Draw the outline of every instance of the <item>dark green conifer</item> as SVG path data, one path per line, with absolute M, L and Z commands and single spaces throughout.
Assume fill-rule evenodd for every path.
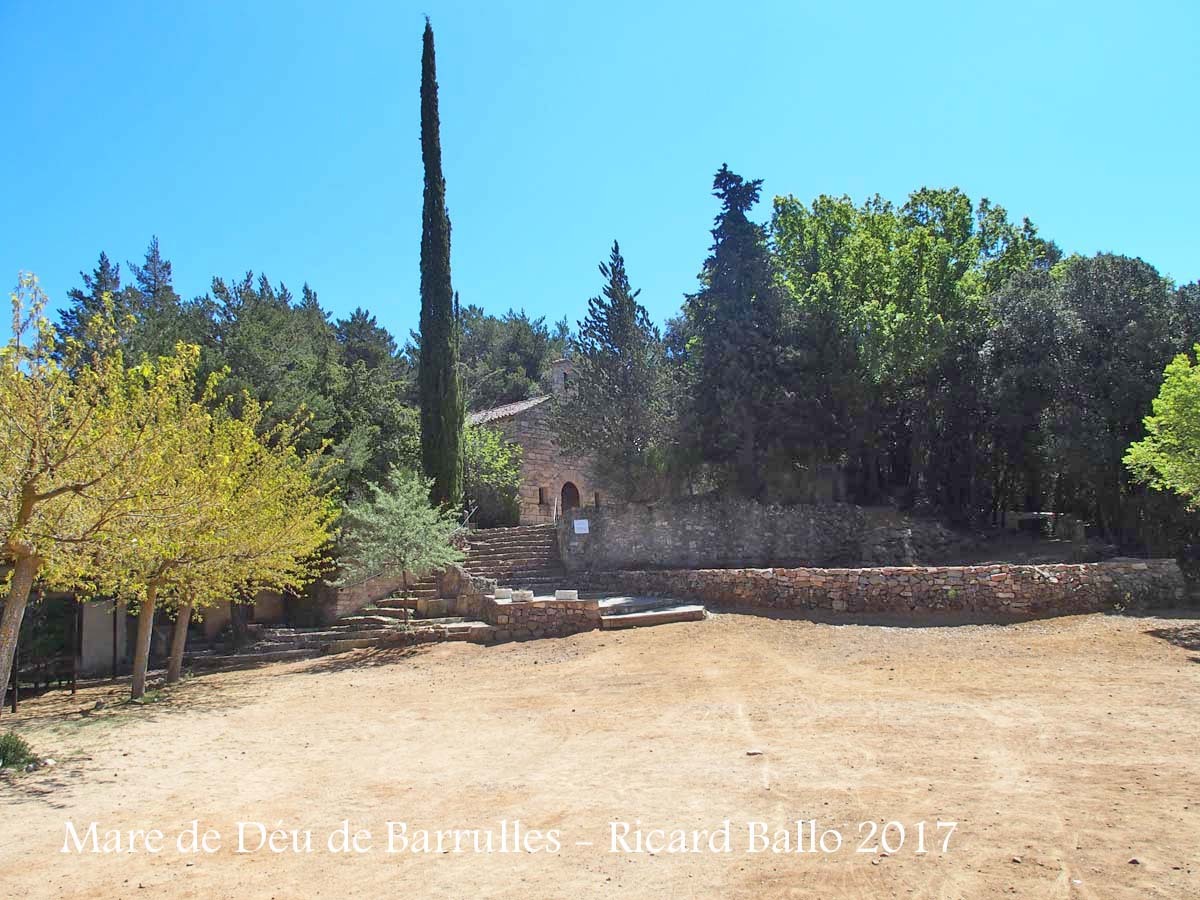
M 723 205 L 715 220 L 711 253 L 701 273 L 701 290 L 686 299 L 685 311 L 695 336 L 692 417 L 697 427 L 701 459 L 729 471 L 736 489 L 745 496 L 758 497 L 763 491 L 770 452 L 777 443 L 782 419 L 780 358 L 779 354 L 782 320 L 781 300 L 774 283 L 771 258 L 765 229 L 748 218 L 748 212 L 759 200 L 762 180 L 745 180 L 723 165 L 714 178 L 713 192 Z
M 458 369 L 459 332 L 456 299 L 451 285 L 450 258 L 450 226 L 445 203 L 445 183 L 442 171 L 434 41 L 431 26 L 427 18 L 423 41 L 421 96 L 421 141 L 425 178 L 423 204 L 420 289 L 421 293 L 419 379 L 422 460 L 426 475 L 432 479 L 431 499 L 436 503 L 459 506 L 463 495 L 463 462 L 462 439 L 464 412 Z

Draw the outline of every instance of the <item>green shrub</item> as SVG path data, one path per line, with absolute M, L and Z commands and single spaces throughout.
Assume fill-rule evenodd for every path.
M 28 764 L 36 761 L 36 757 L 28 743 L 22 737 L 11 731 L 0 736 L 0 769 L 7 768 L 21 768 Z
M 464 489 L 468 505 L 477 507 L 472 523 L 479 527 L 493 527 L 515 525 L 519 522 L 519 491 L 522 452 L 520 446 L 507 440 L 500 431 L 480 426 L 469 426 L 464 431 Z

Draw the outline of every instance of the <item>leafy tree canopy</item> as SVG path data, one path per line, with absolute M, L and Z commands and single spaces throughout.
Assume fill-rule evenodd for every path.
M 1146 436 L 1130 446 L 1123 460 L 1137 479 L 1159 490 L 1174 492 L 1184 499 L 1193 511 L 1200 509 L 1200 366 L 1185 354 L 1180 354 L 1167 366 L 1159 392 L 1152 404 L 1153 413 L 1145 419 Z M 1195 345 L 1193 351 L 1200 356 L 1200 345 Z

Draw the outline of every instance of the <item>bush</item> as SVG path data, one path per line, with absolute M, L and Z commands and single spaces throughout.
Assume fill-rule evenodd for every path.
M 370 497 L 348 504 L 343 519 L 341 555 L 344 575 L 333 584 L 351 584 L 365 578 L 383 574 L 395 576 L 407 571 L 426 571 L 438 569 L 463 560 L 463 554 L 451 544 L 460 530 L 458 509 L 435 508 L 430 505 L 431 481 L 407 469 L 392 468 L 384 482 L 367 484 Z
M 7 768 L 14 768 L 19 769 L 28 764 L 36 761 L 36 757 L 28 743 L 22 737 L 11 731 L 0 737 L 0 769 Z
M 472 523 L 480 527 L 517 525 L 519 517 L 519 503 L 518 492 L 520 484 L 521 449 L 519 445 L 509 442 L 500 431 L 479 426 L 468 426 L 464 432 L 464 491 L 468 506 L 477 506 Z

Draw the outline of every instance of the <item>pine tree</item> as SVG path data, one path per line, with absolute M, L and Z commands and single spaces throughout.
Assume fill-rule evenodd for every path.
M 86 341 L 89 325 L 95 316 L 105 309 L 105 295 L 109 297 L 120 323 L 120 312 L 119 305 L 121 297 L 120 265 L 111 263 L 106 253 L 101 251 L 96 269 L 91 274 L 80 272 L 84 287 L 71 289 L 67 295 L 70 302 L 60 313 L 60 323 L 58 328 L 60 339 L 74 339 L 82 343 Z
M 152 357 L 171 354 L 177 342 L 202 343 L 208 330 L 205 326 L 203 311 L 183 302 L 173 286 L 171 262 L 161 255 L 158 238 L 153 236 L 145 254 L 143 266 L 128 262 L 126 267 L 131 272 L 134 284 L 125 290 L 126 310 L 133 318 L 123 337 L 123 343 L 132 358 L 136 359 L 144 355 Z
M 129 268 L 133 275 L 139 291 L 154 305 L 169 302 L 169 298 L 175 295 L 172 278 L 172 266 L 169 260 L 164 259 L 160 253 L 159 240 L 155 234 L 151 240 L 146 252 L 144 265 L 138 266 L 128 262 Z
M 656 477 L 662 473 L 668 413 L 662 341 L 645 308 L 636 299 L 640 292 L 631 288 L 619 246 L 614 240 L 609 262 L 598 267 L 606 282 L 601 296 L 590 298 L 588 315 L 580 322 L 573 360 L 572 390 L 556 399 L 555 424 L 560 445 L 569 451 L 594 453 L 602 481 L 629 499 L 643 499 L 656 493 Z
M 442 171 L 433 31 L 427 18 L 423 41 L 421 94 L 421 141 L 425 176 L 421 250 L 419 396 L 421 415 L 421 438 L 423 469 L 432 480 L 432 501 L 458 507 L 463 497 L 463 464 L 462 433 L 465 414 L 458 372 L 459 331 L 457 301 L 452 288 L 450 268 L 450 226 L 445 203 L 445 183 Z

